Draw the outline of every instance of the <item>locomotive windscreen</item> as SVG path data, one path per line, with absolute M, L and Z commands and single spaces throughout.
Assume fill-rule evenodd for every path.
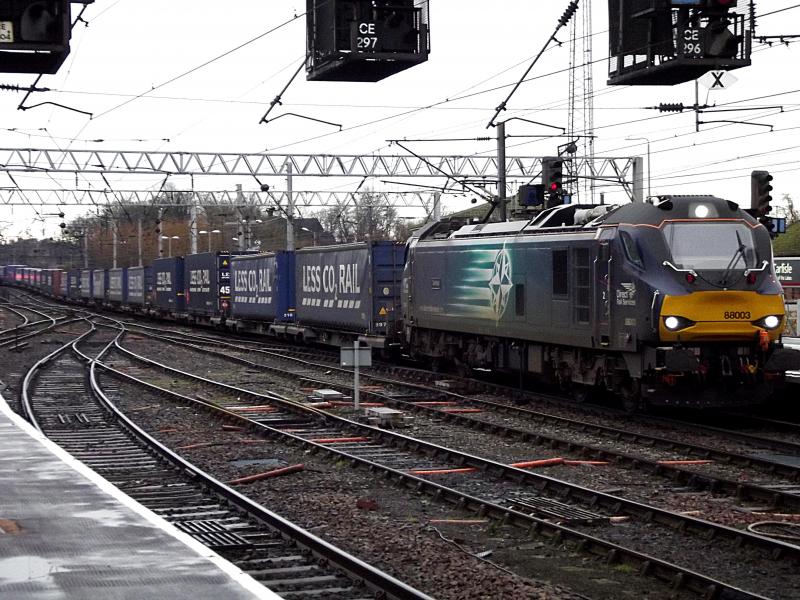
M 757 267 L 757 259 L 752 229 L 746 223 L 716 222 L 674 222 L 665 224 L 663 232 L 672 255 L 674 265 L 681 269 L 710 270 L 743 269 Z

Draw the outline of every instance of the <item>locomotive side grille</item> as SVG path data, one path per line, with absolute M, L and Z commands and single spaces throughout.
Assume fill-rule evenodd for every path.
M 587 248 L 576 248 L 574 251 L 574 277 L 575 285 L 574 314 L 575 322 L 583 324 L 590 322 L 591 308 L 591 261 L 590 250 Z

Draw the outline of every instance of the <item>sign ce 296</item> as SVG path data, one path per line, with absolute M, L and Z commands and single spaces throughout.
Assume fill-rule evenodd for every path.
M 681 54 L 687 58 L 703 58 L 705 53 L 703 41 L 703 28 L 688 27 L 683 30 L 681 37 Z

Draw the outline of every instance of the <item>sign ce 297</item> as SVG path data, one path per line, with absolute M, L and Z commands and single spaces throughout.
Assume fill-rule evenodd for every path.
M 352 50 L 358 52 L 379 52 L 382 46 L 380 40 L 382 31 L 381 24 L 373 22 L 357 22 L 352 24 L 351 37 Z

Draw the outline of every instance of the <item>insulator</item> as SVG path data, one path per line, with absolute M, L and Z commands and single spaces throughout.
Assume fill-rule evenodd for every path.
M 577 0 L 573 0 L 569 5 L 559 20 L 559 24 L 564 27 L 571 19 L 574 14 L 577 11 L 579 2 Z
M 682 112 L 685 110 L 685 106 L 681 103 L 660 103 L 659 106 L 659 112 Z

